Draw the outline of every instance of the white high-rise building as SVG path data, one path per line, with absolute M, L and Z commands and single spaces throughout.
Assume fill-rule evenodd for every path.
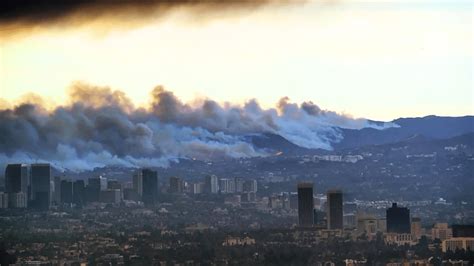
M 221 194 L 222 193 L 234 193 L 235 191 L 235 183 L 234 179 L 224 178 L 220 180 L 219 186 Z

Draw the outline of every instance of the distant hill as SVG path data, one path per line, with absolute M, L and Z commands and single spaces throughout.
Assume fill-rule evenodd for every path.
M 319 150 L 313 150 L 298 146 L 289 141 L 285 138 L 279 135 L 270 133 L 263 134 L 258 134 L 247 136 L 247 140 L 251 143 L 257 148 L 266 150 L 270 152 L 276 153 L 281 152 L 286 155 L 293 155 L 314 153 Z
M 419 118 L 401 118 L 391 121 L 400 126 L 380 130 L 372 128 L 364 128 L 359 130 L 349 129 L 339 129 L 342 133 L 344 137 L 342 141 L 338 143 L 333 143 L 333 147 L 337 150 L 343 149 L 360 147 L 368 145 L 375 145 L 399 142 L 410 138 L 414 136 L 422 136 L 427 139 L 445 139 L 469 133 L 474 132 L 474 116 L 452 117 L 427 116 Z
M 368 145 L 356 148 L 346 150 L 347 152 L 358 153 L 380 153 L 389 156 L 396 154 L 402 154 L 403 157 L 407 154 L 418 154 L 437 153 L 438 155 L 447 154 L 452 154 L 458 152 L 462 152 L 466 154 L 474 154 L 474 132 L 449 138 L 441 139 L 427 138 L 421 135 L 415 135 L 409 138 L 396 142 L 384 144 L 372 145 Z

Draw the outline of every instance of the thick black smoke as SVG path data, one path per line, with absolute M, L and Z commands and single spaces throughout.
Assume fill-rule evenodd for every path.
M 334 112 L 322 110 L 310 101 L 299 105 L 289 102 L 288 98 L 282 98 L 275 109 L 262 109 L 256 100 L 251 100 L 241 107 L 227 103 L 222 105 L 209 99 L 204 99 L 193 105 L 183 103 L 172 93 L 159 86 L 152 91 L 150 105 L 146 107 L 136 108 L 123 92 L 77 83 L 72 86 L 68 104 L 48 111 L 39 104 L 29 103 L 22 103 L 14 107 L 0 110 L 0 163 L 44 160 L 52 162 L 57 166 L 77 171 L 109 165 L 119 165 L 132 167 L 155 166 L 165 166 L 172 160 L 183 158 L 195 158 L 205 160 L 211 160 L 217 158 L 235 158 L 261 156 L 267 156 L 266 151 L 257 149 L 246 141 L 246 136 L 255 134 L 268 133 L 278 134 L 301 147 L 331 149 L 331 142 L 341 140 L 341 135 L 335 127 L 357 128 L 374 126 L 364 119 L 352 119 Z
M 0 34 L 5 36 L 53 27 L 63 29 L 70 26 L 74 27 L 91 24 L 95 27 L 131 27 L 154 20 L 160 19 L 176 11 L 184 11 L 191 16 L 192 21 L 208 19 L 214 17 L 230 16 L 244 12 L 249 12 L 268 5 L 282 5 L 303 3 L 303 0 L 186 0 L 1 0 L 0 5 Z

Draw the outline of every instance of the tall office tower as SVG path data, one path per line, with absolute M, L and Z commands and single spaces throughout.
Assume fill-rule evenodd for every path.
M 204 183 L 200 182 L 196 183 L 195 182 L 192 186 L 192 193 L 195 194 L 199 194 L 203 193 L 204 189 Z
M 243 191 L 246 192 L 257 192 L 257 180 L 253 179 L 249 179 L 251 180 L 245 180 L 243 186 Z
M 313 182 L 304 182 L 302 183 L 298 183 L 297 187 L 298 193 L 298 217 L 300 226 L 312 226 L 314 221 L 314 215 L 313 208 L 314 210 L 313 195 Z
M 171 193 L 182 193 L 184 188 L 184 183 L 182 179 L 178 177 L 170 177 L 169 182 L 170 186 L 169 191 Z
M 453 237 L 453 231 L 451 227 L 450 229 L 447 223 L 435 223 L 432 229 L 431 234 L 432 239 L 438 239 L 442 241 Z
M 327 215 L 327 223 L 328 229 L 343 229 L 343 195 L 342 191 L 338 190 L 329 190 L 327 193 L 327 199 L 328 205 L 327 203 L 328 208 Z
M 414 239 L 416 240 L 420 239 L 422 234 L 421 219 L 416 217 L 415 217 L 411 219 L 411 234 L 412 234 Z
M 99 175 L 100 185 L 100 190 L 103 191 L 107 190 L 109 188 L 107 187 L 108 183 L 107 178 L 100 176 Z
M 61 195 L 61 203 L 65 203 L 69 204 L 73 202 L 73 182 L 69 180 L 62 180 L 61 183 L 60 187 Z
M 54 179 L 54 186 L 53 201 L 57 204 L 59 204 L 61 201 L 61 188 L 60 190 L 61 184 L 61 177 L 59 176 L 55 176 Z
M 31 164 L 31 181 L 32 203 L 32 207 L 42 210 L 48 210 L 50 206 L 51 198 L 50 199 L 51 187 L 51 168 L 50 164 Z
M 88 184 L 86 188 L 87 200 L 89 202 L 99 202 L 101 187 L 101 185 L 100 178 L 89 178 L 88 180 Z
M 217 177 L 218 176 L 212 175 L 208 176 L 206 176 L 205 181 L 205 191 L 208 193 L 216 194 L 219 190 L 219 181 Z
M 85 184 L 84 180 L 75 180 L 73 184 L 73 203 L 77 205 L 76 206 L 80 207 L 84 205 L 86 196 Z
M 149 205 L 147 206 L 153 205 L 156 203 L 158 195 L 158 176 L 156 171 L 153 171 L 149 169 L 142 169 L 143 187 L 143 192 L 142 199 L 145 205 Z
M 28 192 L 29 179 L 28 172 L 28 166 L 24 164 L 8 164 L 5 171 L 5 185 L 6 193 L 17 193 L 21 192 L 26 193 Z
M 8 194 L 8 199 L 11 201 L 8 203 L 10 208 L 26 208 L 27 206 L 29 186 L 30 186 L 29 179 L 29 170 L 27 165 L 23 164 L 10 164 L 6 166 L 5 175 L 5 189 Z
M 219 189 L 221 193 L 234 193 L 235 191 L 235 184 L 234 179 L 224 178 L 222 179 L 220 179 L 219 185 Z
M 455 237 L 474 237 L 474 225 L 453 225 L 452 228 L 452 236 Z
M 133 175 L 133 187 L 134 191 L 138 194 L 139 197 L 142 197 L 143 191 L 143 179 L 141 170 L 137 172 Z
M 398 234 L 406 233 L 410 233 L 410 214 L 409 209 L 403 207 L 399 207 L 398 208 L 397 203 L 393 203 L 391 208 L 386 209 L 387 232 L 390 233 L 400 233 Z
M 244 179 L 242 178 L 235 178 L 235 192 L 240 193 L 244 192 Z

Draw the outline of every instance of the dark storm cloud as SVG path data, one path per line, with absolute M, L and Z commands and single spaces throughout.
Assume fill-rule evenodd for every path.
M 341 136 L 336 127 L 358 128 L 372 125 L 365 119 L 353 119 L 333 112 L 322 110 L 313 103 L 304 103 L 300 106 L 290 102 L 287 97 L 281 99 L 276 108 L 264 109 L 254 100 L 250 100 L 244 105 L 221 104 L 209 99 L 202 99 L 191 105 L 183 102 L 172 93 L 159 86 L 152 91 L 149 107 L 136 108 L 123 92 L 104 87 L 97 87 L 81 83 L 71 85 L 68 104 L 48 111 L 37 103 L 22 103 L 10 108 L 0 109 L 0 163 L 42 160 L 50 161 L 58 167 L 62 167 L 78 171 L 108 165 L 119 165 L 131 167 L 150 166 L 165 166 L 172 160 L 183 158 L 196 158 L 204 160 L 210 160 L 218 158 L 233 158 L 267 156 L 267 151 L 257 149 L 246 140 L 246 136 L 265 133 L 278 134 L 301 147 L 331 149 L 331 143 L 340 140 Z

